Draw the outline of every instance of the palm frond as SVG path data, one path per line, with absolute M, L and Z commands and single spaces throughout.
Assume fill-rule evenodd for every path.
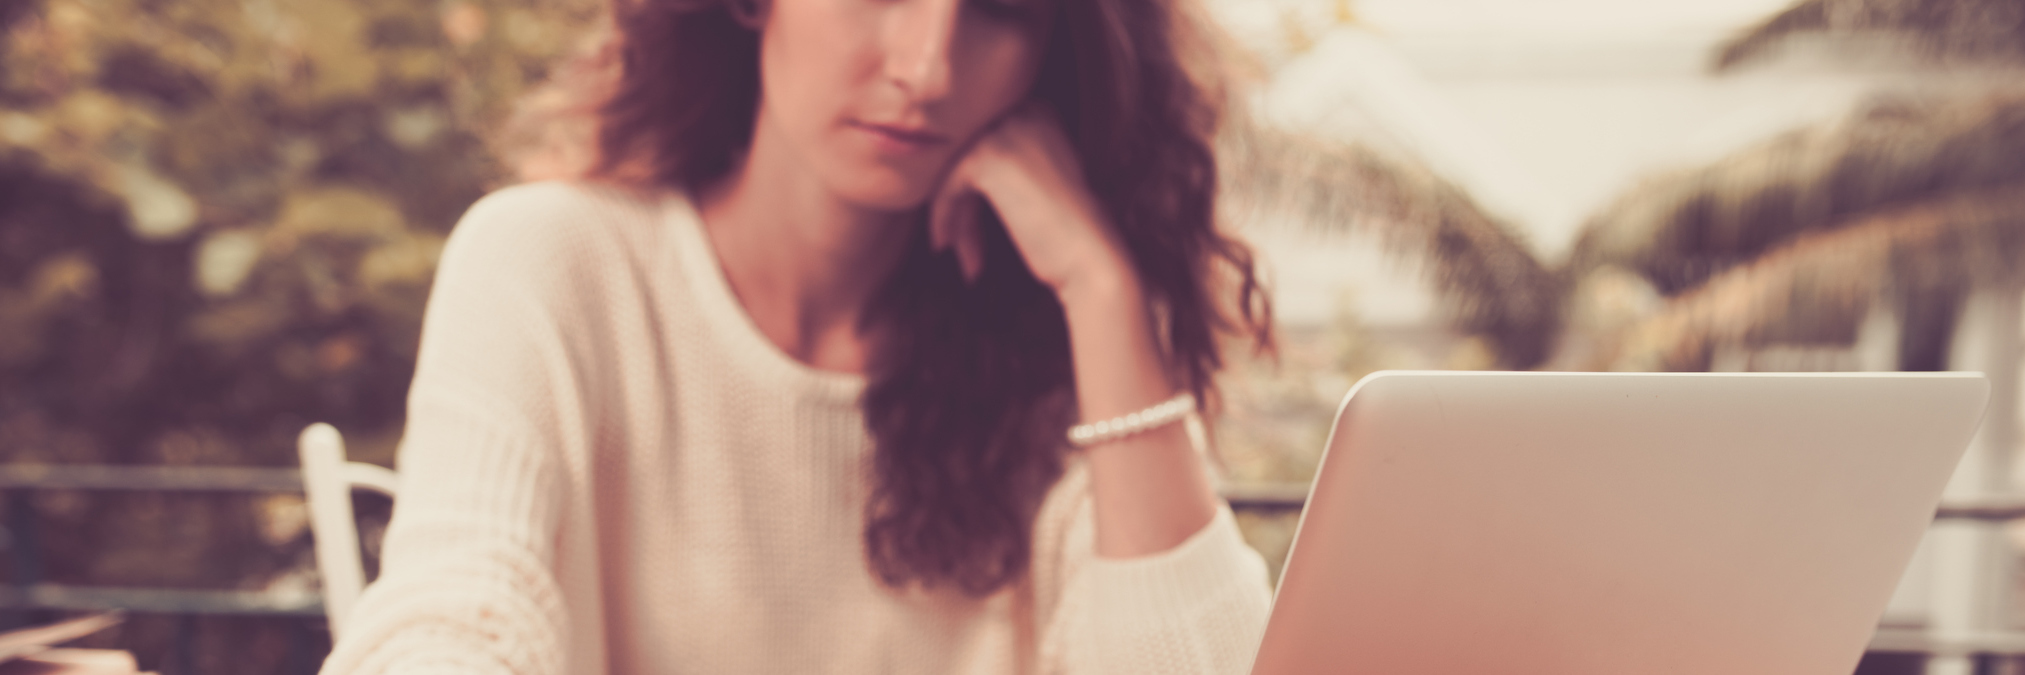
M 1736 265 L 1743 264 L 1801 234 L 1851 224 L 1856 215 L 1896 205 L 1928 201 L 1956 192 L 2025 181 L 2025 92 L 1994 92 L 1958 100 L 1882 99 L 1835 123 L 1789 132 L 1704 167 L 1649 179 L 1591 218 L 1571 255 L 1567 268 L 1574 278 L 1604 264 L 1635 270 L 1668 295 L 1694 287 Z
M 1495 346 L 1500 367 L 1524 369 L 1545 361 L 1561 328 L 1559 278 L 1540 264 L 1512 229 L 1480 210 L 1466 194 L 1420 165 L 1383 154 L 1361 145 L 1250 124 L 1235 125 L 1222 141 L 1226 204 L 1236 213 L 1289 219 L 1329 231 L 1374 233 L 1393 250 L 1427 259 L 1437 292 L 1451 306 L 1458 329 L 1485 337 Z
M 2025 4 L 2015 0 L 1802 0 L 1734 38 L 1719 49 L 1712 67 L 1720 73 L 1767 56 L 1779 45 L 1801 34 L 1832 37 L 1867 36 L 1891 38 L 1905 43 L 1914 54 L 1942 63 L 1993 62 L 2025 65 Z
M 1612 368 L 1634 370 L 1705 370 L 1713 349 L 1720 344 L 1756 345 L 1777 342 L 1849 342 L 1868 304 L 1888 293 L 1923 293 L 1931 290 L 2018 283 L 2025 273 L 2017 263 L 2025 253 L 2025 182 L 1954 194 L 1855 218 L 1844 226 L 1804 234 L 1744 266 L 1731 269 L 1690 292 L 1675 297 L 1663 312 L 1630 329 L 1622 340 Z

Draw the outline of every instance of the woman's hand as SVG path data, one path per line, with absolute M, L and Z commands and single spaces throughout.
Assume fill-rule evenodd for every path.
M 1109 419 L 1159 403 L 1175 394 L 1140 283 L 1123 243 L 1088 188 L 1075 153 L 1051 112 L 1031 103 L 996 123 L 960 157 L 931 206 L 931 237 L 937 248 L 954 247 L 965 278 L 976 279 L 983 261 L 975 199 L 986 199 L 997 211 L 1028 268 L 1061 299 L 1069 332 L 1078 405 L 1083 420 Z M 1096 550 L 1106 557 L 1131 557 L 1170 549 L 1211 522 L 1217 504 L 1208 474 L 1181 425 L 1170 425 L 1104 444 L 1105 451 L 1090 454 L 1091 492 L 1095 508 Z
M 966 280 L 975 280 L 983 265 L 978 199 L 986 200 L 997 211 L 1018 251 L 1037 279 L 1061 296 L 1072 288 L 1137 286 L 1125 249 L 1086 184 L 1077 156 L 1052 112 L 1038 103 L 1027 103 L 1005 116 L 973 143 L 958 160 L 931 203 L 931 240 L 937 249 L 953 247 Z

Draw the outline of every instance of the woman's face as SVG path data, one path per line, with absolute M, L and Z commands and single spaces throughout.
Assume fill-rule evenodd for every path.
M 756 134 L 811 170 L 833 195 L 864 208 L 894 211 L 911 209 L 923 204 L 959 153 L 990 124 L 1029 95 L 1045 44 L 1054 0 L 772 0 L 762 28 L 761 59 L 762 98 Z

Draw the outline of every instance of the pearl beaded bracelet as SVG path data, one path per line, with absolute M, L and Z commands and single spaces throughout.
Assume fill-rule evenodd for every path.
M 1087 447 L 1127 437 L 1155 429 L 1182 419 L 1195 410 L 1195 399 L 1191 394 L 1184 392 L 1168 400 L 1145 409 L 1121 416 L 1095 422 L 1075 425 L 1068 430 L 1068 440 L 1077 447 Z

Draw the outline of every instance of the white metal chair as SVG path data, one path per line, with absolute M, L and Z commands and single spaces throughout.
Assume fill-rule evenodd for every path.
M 376 465 L 347 461 L 341 435 L 330 424 L 316 423 L 307 427 L 298 438 L 303 482 L 311 517 L 311 525 L 326 614 L 332 636 L 336 638 L 353 605 L 365 586 L 364 568 L 352 507 L 351 490 L 362 488 L 394 498 L 400 478 L 394 471 Z

